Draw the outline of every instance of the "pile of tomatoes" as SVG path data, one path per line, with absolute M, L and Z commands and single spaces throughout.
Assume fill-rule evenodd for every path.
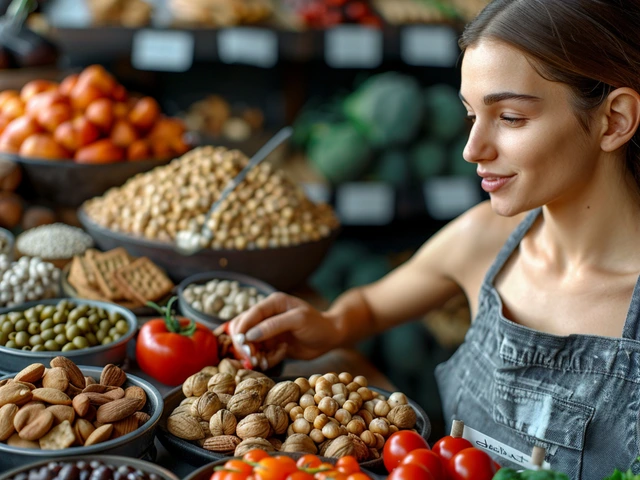
M 361 471 L 359 464 L 355 457 L 347 456 L 340 458 L 335 465 L 325 463 L 319 457 L 310 454 L 304 455 L 297 460 L 285 455 L 271 456 L 266 452 L 261 450 L 251 450 L 240 459 L 228 460 L 222 467 L 218 467 L 209 480 L 370 480 L 369 476 Z
M 413 431 L 398 431 L 390 436 L 384 446 L 383 455 L 384 464 L 390 474 L 387 480 L 491 480 L 500 467 L 486 452 L 473 447 L 469 441 L 461 437 L 446 436 L 439 440 L 431 449 L 425 439 Z

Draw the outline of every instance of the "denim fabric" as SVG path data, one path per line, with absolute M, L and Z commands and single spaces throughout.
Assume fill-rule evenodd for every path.
M 533 330 L 510 321 L 502 315 L 502 301 L 493 284 L 495 278 L 540 213 L 540 208 L 530 213 L 511 235 L 485 277 L 480 293 L 478 313 L 466 336 L 465 342 L 447 362 L 438 366 L 436 372 L 446 421 L 461 420 L 468 426 L 529 455 L 535 444 L 546 448 L 546 460 L 553 469 L 564 472 L 575 480 L 601 480 L 616 468 L 625 470 L 631 466 L 635 474 L 640 472 L 640 465 L 635 461 L 639 455 L 640 365 L 640 280 L 636 285 L 621 338 L 581 335 L 557 336 Z M 501 457 L 495 457 L 501 465 L 516 467 Z

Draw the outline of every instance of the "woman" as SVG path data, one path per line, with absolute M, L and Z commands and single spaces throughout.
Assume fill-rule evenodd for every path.
M 601 479 L 615 467 L 640 471 L 635 459 L 640 455 L 640 215 L 640 34 L 640 3 L 636 0 L 495 0 L 466 29 L 459 44 L 464 52 L 460 95 L 473 124 L 464 155 L 466 161 L 474 163 L 491 200 L 468 211 L 427 241 L 412 259 L 376 283 L 346 292 L 324 313 L 296 298 L 278 293 L 232 321 L 232 332 L 247 332 L 248 340 L 276 339 L 287 342 L 290 357 L 309 358 L 420 316 L 463 290 L 470 303 L 474 320 L 465 342 L 453 357 L 436 371 L 447 421 L 458 417 L 488 440 L 527 454 L 535 444 L 545 447 L 548 464 L 576 479 Z M 513 465 L 508 459 L 495 456 L 502 465 Z

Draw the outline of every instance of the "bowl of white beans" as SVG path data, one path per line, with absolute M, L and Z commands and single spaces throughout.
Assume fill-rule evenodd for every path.
M 190 276 L 178 285 L 179 305 L 181 313 L 185 316 L 201 322 L 214 328 L 244 312 L 269 295 L 277 291 L 274 287 L 256 278 L 235 272 L 221 271 L 212 271 Z

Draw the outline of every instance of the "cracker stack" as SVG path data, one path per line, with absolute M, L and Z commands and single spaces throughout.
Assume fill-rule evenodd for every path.
M 69 284 L 75 288 L 79 296 L 88 299 L 117 303 L 126 308 L 132 309 L 143 306 L 150 301 L 157 302 L 170 293 L 174 285 L 161 269 L 145 256 L 137 259 L 130 257 L 124 248 L 117 248 L 106 252 L 100 252 L 96 250 L 88 250 L 84 255 L 74 257 L 70 268 L 68 280 Z

